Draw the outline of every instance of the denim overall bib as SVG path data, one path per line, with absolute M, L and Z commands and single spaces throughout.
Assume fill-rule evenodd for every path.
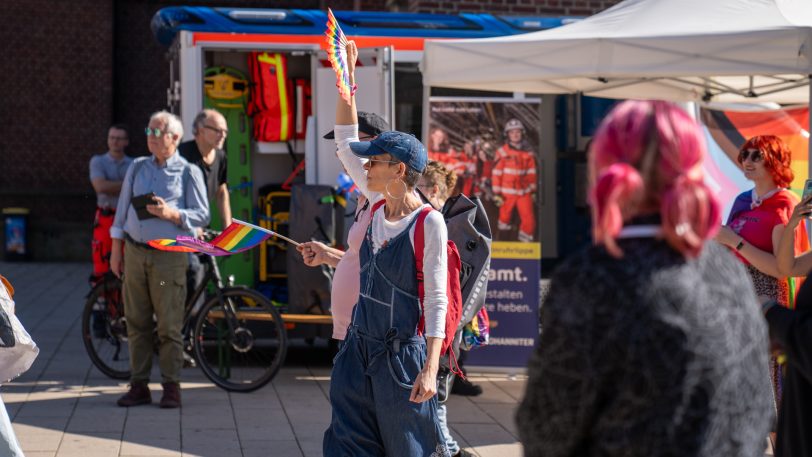
M 416 215 L 407 228 L 373 254 L 370 225 L 360 251 L 360 294 L 346 338 L 335 359 L 331 377 L 330 396 L 332 407 L 332 421 L 324 436 L 323 453 L 326 457 L 405 456 L 450 457 L 437 421 L 437 396 L 423 403 L 409 402 L 412 385 L 427 357 L 425 337 L 415 334 L 421 313 L 417 295 L 416 265 L 409 232 L 416 220 Z M 383 217 L 382 211 L 377 211 L 375 217 Z

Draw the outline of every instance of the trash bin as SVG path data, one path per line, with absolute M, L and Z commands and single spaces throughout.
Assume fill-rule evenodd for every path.
M 27 259 L 29 256 L 29 251 L 27 245 L 27 235 L 29 210 L 25 208 L 4 208 L 2 212 L 5 230 L 4 245 L 4 259 L 7 261 L 18 261 Z

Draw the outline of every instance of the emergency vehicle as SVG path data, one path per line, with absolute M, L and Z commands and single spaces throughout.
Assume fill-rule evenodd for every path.
M 288 99 L 303 99 L 302 93 L 308 94 L 311 106 L 288 109 L 284 115 L 293 118 L 291 130 L 306 133 L 283 141 L 259 141 L 239 132 L 251 122 L 250 116 L 242 114 L 229 118 L 228 163 L 234 217 L 254 221 L 263 186 L 284 183 L 291 173 L 291 161 L 304 160 L 304 183 L 334 186 L 342 167 L 334 157 L 335 147 L 332 140 L 322 140 L 322 135 L 333 128 L 336 94 L 334 73 L 326 59 L 324 32 L 327 19 L 326 11 L 290 9 L 249 9 L 182 6 L 165 8 L 156 13 L 151 23 L 155 38 L 169 49 L 170 78 L 167 96 L 168 108 L 182 118 L 186 132 L 191 132 L 191 122 L 198 111 L 213 104 L 210 95 L 216 96 L 218 77 L 237 69 L 250 80 L 249 54 L 254 52 L 285 56 L 286 79 L 297 82 L 287 95 Z M 335 15 L 348 38 L 356 40 L 361 49 L 356 78 L 359 89 L 356 95 L 359 110 L 371 111 L 383 115 L 395 129 L 419 134 L 427 129 L 425 109 L 430 95 L 470 95 L 458 91 L 424 90 L 419 67 L 425 39 L 483 38 L 524 33 L 556 27 L 578 19 L 565 17 L 504 16 L 487 14 L 460 14 L 456 15 L 350 11 L 334 11 Z M 555 162 L 556 96 L 544 96 L 547 102 L 542 131 L 549 132 L 543 140 L 541 162 L 552 169 L 545 189 L 546 195 L 555 195 Z M 240 266 L 226 264 L 223 271 L 237 275 L 237 283 L 253 285 L 257 270 L 261 281 L 269 275 L 261 253 L 250 252 L 238 259 Z M 540 202 L 539 217 L 555 221 L 555 201 Z M 222 110 L 221 106 L 235 106 L 226 102 L 215 107 Z M 511 96 L 515 94 L 487 94 L 493 96 Z M 241 94 L 232 94 L 237 103 Z

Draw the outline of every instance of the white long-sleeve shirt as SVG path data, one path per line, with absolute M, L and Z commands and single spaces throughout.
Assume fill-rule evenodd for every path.
M 438 211 L 432 211 L 424 220 L 424 306 L 425 334 L 429 337 L 445 338 L 445 322 L 448 303 L 446 292 L 447 282 L 447 231 L 443 217 Z M 363 194 L 370 201 L 370 207 L 383 198 L 382 194 L 370 191 L 367 185 L 367 175 L 364 166 L 366 160 L 354 155 L 349 147 L 349 143 L 358 141 L 358 124 L 354 125 L 336 125 L 334 130 L 338 156 L 350 176 Z M 419 213 L 423 206 L 398 221 L 391 222 L 386 220 L 382 206 L 372 221 L 372 239 L 374 253 L 387 241 L 401 233 Z M 413 250 L 415 225 L 411 226 L 409 236 Z

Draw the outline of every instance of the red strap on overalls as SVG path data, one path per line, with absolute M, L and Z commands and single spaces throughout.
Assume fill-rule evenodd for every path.
M 414 252 L 417 270 L 418 292 L 418 296 L 421 308 L 420 320 L 418 326 L 418 335 L 423 335 L 425 330 L 424 307 L 424 245 L 425 241 L 424 230 L 424 220 L 433 209 L 425 206 L 417 216 L 414 235 Z

